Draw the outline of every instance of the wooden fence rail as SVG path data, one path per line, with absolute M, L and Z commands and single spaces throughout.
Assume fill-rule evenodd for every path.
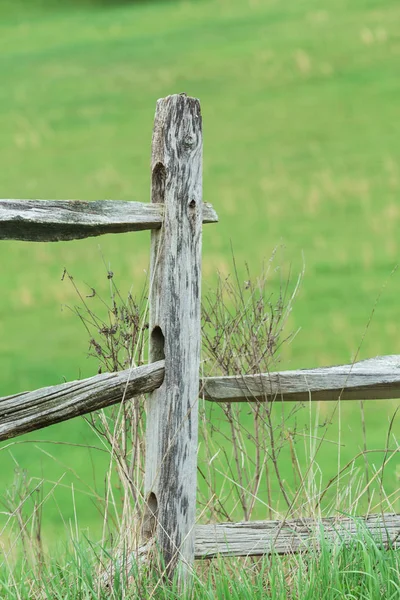
M 145 518 L 142 534 L 145 547 L 157 543 L 170 577 L 177 571 L 183 582 L 188 576 L 194 559 L 233 555 L 238 556 L 299 552 L 315 544 L 322 527 L 324 536 L 331 541 L 354 535 L 358 525 L 354 519 L 329 519 L 196 525 L 196 497 L 198 402 L 199 396 L 214 402 L 254 402 L 388 399 L 400 397 L 400 356 L 385 356 L 342 366 L 231 377 L 212 377 L 199 380 L 202 223 L 216 222 L 218 218 L 212 206 L 202 202 L 202 123 L 199 100 L 180 94 L 158 100 L 153 134 L 151 168 L 151 203 L 103 201 L 99 202 L 20 200 L 0 200 L 0 240 L 49 241 L 70 240 L 112 233 L 119 233 L 151 229 L 150 364 L 118 373 L 109 373 L 82 380 L 0 398 L 0 441 L 148 393 L 146 416 Z M 399 547 L 400 515 L 370 515 L 361 519 L 364 525 L 377 540 L 389 547 Z
M 164 377 L 164 360 L 150 364 L 116 373 L 106 373 L 85 379 L 43 388 L 35 391 L 22 393 L 0 398 L 0 441 L 8 439 L 70 419 L 124 401 L 130 400 L 135 396 L 153 391 L 162 384 Z
M 211 402 L 269 402 L 292 401 L 296 402 L 352 400 L 369 399 L 380 400 L 400 397 L 400 356 L 394 355 L 370 359 L 347 365 L 305 370 L 275 372 L 241 377 L 209 377 L 199 380 L 199 396 Z M 147 365 L 129 369 L 116 373 L 106 373 L 82 380 L 47 387 L 0 398 L 0 441 L 8 439 L 104 408 L 139 395 L 152 392 L 160 387 L 164 379 L 165 361 L 161 360 Z
M 194 555 L 196 560 L 208 560 L 218 557 L 253 557 L 267 555 L 292 555 L 311 551 L 318 552 L 323 544 L 331 548 L 335 546 L 350 545 L 354 536 L 358 534 L 359 539 L 372 538 L 375 544 L 382 549 L 400 550 L 400 515 L 387 513 L 352 518 L 346 517 L 334 517 L 317 519 L 309 518 L 290 520 L 277 520 L 195 525 L 195 551 Z M 136 562 L 146 560 L 149 552 L 149 545 L 143 545 L 130 555 L 120 555 L 118 562 L 129 571 Z M 103 572 L 103 581 L 107 586 L 112 582 L 115 563 Z
M 321 537 L 331 544 L 337 542 L 349 542 L 351 538 L 357 531 L 368 532 L 375 541 L 383 547 L 396 549 L 400 549 L 400 515 L 394 514 L 382 514 L 356 518 L 340 517 L 323 518 L 318 520 L 308 518 L 284 521 L 259 521 L 202 525 L 196 526 L 196 537 L 195 554 L 196 558 L 210 558 L 218 556 L 257 556 L 274 553 L 279 554 L 292 554 L 306 551 L 311 548 L 319 548 Z
M 347 365 L 310 369 L 275 372 L 253 375 L 229 377 L 212 377 L 204 380 L 203 395 L 205 399 L 217 402 L 292 401 L 322 401 L 384 399 L 400 398 L 400 355 L 389 355 L 365 360 Z
M 66 241 L 114 233 L 122 233 L 161 228 L 164 216 L 164 208 L 162 204 L 147 204 L 136 202 L 110 201 L 96 201 L 86 202 L 74 200 L 64 201 L 38 200 L 0 200 L 0 240 L 12 240 L 42 242 Z M 203 223 L 213 223 L 218 221 L 218 217 L 210 204 L 203 204 Z

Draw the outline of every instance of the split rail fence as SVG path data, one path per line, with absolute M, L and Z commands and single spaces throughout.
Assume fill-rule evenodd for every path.
M 143 393 L 149 394 L 146 404 L 147 417 L 145 478 L 146 510 L 143 532 L 144 541 L 155 540 L 171 575 L 176 569 L 185 578 L 194 559 L 218 556 L 242 556 L 303 551 L 320 533 L 321 523 L 306 519 L 291 521 L 265 521 L 196 525 L 196 490 L 199 395 L 212 402 L 361 400 L 400 398 L 400 356 L 379 357 L 350 365 L 234 377 L 212 377 L 199 380 L 202 223 L 217 223 L 218 218 L 212 206 L 202 202 L 202 122 L 199 100 L 180 94 L 161 99 L 157 104 L 152 143 L 151 168 L 151 203 L 100 201 L 93 202 L 73 201 L 0 200 L 0 239 L 48 242 L 151 229 L 150 364 L 117 373 L 101 374 L 90 378 L 0 398 L 0 441 L 4 440 L 121 402 Z M 390 547 L 400 547 L 400 514 L 384 514 L 361 517 L 370 531 Z M 355 520 L 330 518 L 322 521 L 325 535 L 332 539 L 355 531 Z

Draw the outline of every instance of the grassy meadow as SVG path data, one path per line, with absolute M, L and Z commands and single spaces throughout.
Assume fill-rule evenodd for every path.
M 149 154 L 156 98 L 182 91 L 201 99 L 204 134 L 204 199 L 215 206 L 221 222 L 204 228 L 203 289 L 214 286 L 216 271 L 231 272 L 231 244 L 242 276 L 246 260 L 255 274 L 278 246 L 271 283 L 273 290 L 291 274 L 292 287 L 304 265 L 305 273 L 288 327 L 299 332 L 291 343 L 282 347 L 280 368 L 296 368 L 322 366 L 385 354 L 400 353 L 399 331 L 400 253 L 400 121 L 398 117 L 400 41 L 399 23 L 400 9 L 397 0 L 329 0 L 322 5 L 316 0 L 207 0 L 120 2 L 0 1 L 0 117 L 1 147 L 0 198 L 149 200 Z M 84 290 L 86 284 L 108 297 L 107 268 L 112 269 L 122 293 L 140 294 L 149 260 L 149 234 L 145 232 L 55 244 L 0 243 L 0 396 L 96 374 L 97 362 L 87 358 L 88 339 L 76 316 L 67 308 L 79 302 L 72 285 L 61 277 L 65 267 Z M 35 482 L 45 479 L 43 522 L 49 544 L 75 521 L 94 538 L 101 529 L 96 494 L 103 495 L 108 456 L 85 421 L 81 418 L 1 445 L 1 491 L 9 490 L 16 469 L 26 469 Z M 340 457 L 335 443 L 322 448 L 319 460 L 325 483 L 363 447 L 362 424 L 357 402 L 336 408 L 328 438 L 334 441 L 340 436 Z M 364 404 L 368 448 L 385 448 L 388 427 L 399 401 Z M 385 470 L 385 486 L 398 510 L 400 464 L 395 455 Z M 309 422 L 310 414 L 306 408 L 295 415 L 297 428 Z M 319 407 L 321 422 L 331 417 L 334 406 L 327 403 Z M 389 446 L 395 449 L 400 426 L 395 419 Z M 381 465 L 381 453 L 370 458 L 371 473 Z M 305 455 L 299 440 L 299 457 Z

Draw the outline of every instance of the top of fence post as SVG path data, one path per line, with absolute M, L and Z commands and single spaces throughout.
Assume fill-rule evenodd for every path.
M 152 146 L 152 203 L 164 203 L 164 221 L 161 229 L 152 231 L 151 244 L 150 341 L 150 361 L 165 359 L 165 377 L 162 386 L 151 394 L 147 401 L 146 465 L 145 486 L 147 505 L 143 528 L 144 537 L 154 539 L 163 561 L 163 566 L 170 578 L 177 570 L 181 581 L 186 579 L 194 559 L 194 534 L 196 491 L 198 423 L 198 390 L 200 355 L 202 200 L 202 124 L 199 100 L 180 94 L 158 100 L 155 119 Z

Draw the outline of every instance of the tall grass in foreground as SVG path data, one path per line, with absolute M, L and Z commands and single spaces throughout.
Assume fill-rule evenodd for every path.
M 384 468 L 400 450 L 393 432 L 393 417 L 383 448 L 364 449 L 343 467 L 340 463 L 340 444 L 329 438 L 332 416 L 325 417 L 321 424 L 319 413 L 310 403 L 295 403 L 290 408 L 278 402 L 250 402 L 216 408 L 201 402 L 198 474 L 198 522 L 281 518 L 320 517 L 344 513 L 351 516 L 364 512 L 395 512 L 398 493 L 388 497 L 384 488 Z M 80 531 L 78 520 L 66 526 L 66 538 L 70 540 L 58 557 L 48 553 L 42 538 L 41 523 L 47 497 L 43 495 L 42 482 L 32 481 L 22 472 L 2 502 L 9 526 L 0 533 L 5 553 L 0 565 L 0 598 L 83 598 L 182 598 L 175 582 L 167 583 L 141 561 L 132 560 L 139 546 L 143 507 L 145 399 L 140 397 L 92 415 L 88 419 L 102 447 L 109 455 L 109 467 L 104 477 L 104 498 L 93 492 L 103 519 L 103 533 L 100 542 L 89 542 Z M 385 548 L 361 526 L 352 543 L 326 543 L 322 530 L 317 551 L 314 543 L 306 554 L 196 562 L 192 589 L 186 591 L 186 598 L 333 598 L 397 598 L 400 594 L 399 551 Z M 242 275 L 233 262 L 233 277 L 219 275 L 217 288 L 205 296 L 202 322 L 203 344 L 202 374 L 240 375 L 277 370 L 282 346 L 294 337 L 286 329 L 301 277 L 293 285 L 281 276 L 273 255 L 259 277 L 254 278 L 247 267 Z M 138 300 L 129 295 L 125 300 L 116 285 L 113 271 L 106 269 L 111 297 L 106 301 L 99 297 L 93 287 L 82 293 L 71 275 L 63 273 L 76 290 L 80 304 L 74 310 L 88 332 L 90 354 L 98 360 L 98 370 L 116 371 L 146 363 L 148 335 L 146 292 Z M 338 466 L 337 473 L 327 481 L 318 463 L 319 453 L 327 444 Z M 297 422 L 299 414 L 306 414 L 307 427 L 300 427 Z M 369 455 L 381 457 L 381 462 L 368 463 Z M 339 403 L 333 403 L 332 414 L 337 410 Z
M 57 557 L 52 556 L 42 567 L 20 559 L 12 568 L 4 562 L 0 570 L 0 597 L 9 600 L 34 600 L 145 599 L 216 599 L 251 600 L 255 599 L 294 600 L 322 599 L 327 600 L 360 599 L 371 600 L 397 600 L 400 596 L 400 551 L 382 549 L 366 530 L 360 528 L 351 545 L 344 542 L 331 545 L 323 541 L 322 530 L 320 551 L 312 550 L 305 554 L 281 557 L 274 555 L 260 559 L 226 560 L 204 561 L 196 564 L 192 585 L 182 594 L 176 583 L 154 578 L 150 571 L 138 570 L 134 564 L 129 572 L 119 568 L 118 562 L 114 563 L 115 576 L 110 586 L 104 586 L 98 576 L 98 563 L 110 560 L 109 556 L 99 548 L 81 540 L 73 542 Z

